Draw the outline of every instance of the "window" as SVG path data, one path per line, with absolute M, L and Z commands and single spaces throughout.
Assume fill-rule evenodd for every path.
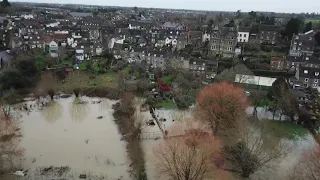
M 240 39 L 240 42 L 242 42 L 242 39 Z
M 308 70 L 304 70 L 304 74 L 308 74 Z
M 308 82 L 310 80 L 307 78 L 305 78 L 305 82 Z
M 245 38 L 243 41 L 244 42 L 246 42 Z
M 242 34 L 239 34 L 240 37 L 242 37 Z
M 246 34 L 244 34 L 245 39 L 246 38 Z
M 318 79 L 314 79 L 314 83 L 318 83 Z
M 319 76 L 319 72 L 315 72 L 315 76 Z

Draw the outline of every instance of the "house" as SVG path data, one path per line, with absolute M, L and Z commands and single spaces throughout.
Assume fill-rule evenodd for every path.
M 76 12 L 70 12 L 69 15 L 74 19 L 78 20 L 88 17 L 93 17 L 93 14 L 92 13 L 88 13 Z
M 282 71 L 284 68 L 284 58 L 278 57 L 271 57 L 270 64 L 270 70 L 275 71 Z
M 147 64 L 148 64 L 152 67 L 150 68 L 155 68 L 160 67 L 161 69 L 165 69 L 165 59 L 167 58 L 167 54 L 164 52 L 151 52 L 147 53 L 145 57 L 146 59 Z
M 281 38 L 280 32 L 280 28 L 279 26 L 271 25 L 265 25 L 261 24 L 259 25 L 255 25 L 251 26 L 250 34 L 249 39 L 249 43 L 256 44 L 277 44 Z
M 310 31 L 303 34 L 293 35 L 291 42 L 290 49 L 290 53 L 289 51 L 290 56 L 303 56 L 301 55 L 312 56 L 313 54 L 314 47 L 315 41 L 314 34 L 313 30 Z
M 56 43 L 56 42 L 52 40 L 49 44 L 49 50 L 50 56 L 55 58 L 58 57 L 58 43 Z
M 85 59 L 84 54 L 84 49 L 79 49 L 81 48 L 75 50 L 76 55 L 75 53 L 76 59 L 76 60 L 83 61 Z
M 260 44 L 277 44 L 279 41 L 281 36 L 280 35 L 280 30 L 279 26 L 271 25 L 259 25 L 259 34 L 258 39 L 259 37 Z
M 165 22 L 161 27 L 161 29 L 174 30 L 181 30 L 185 31 L 186 30 L 186 26 L 180 23 L 170 22 Z
M 300 66 L 311 67 L 315 67 L 320 68 L 320 61 L 318 57 L 312 56 L 286 56 L 285 59 L 284 65 L 284 69 L 285 69 L 290 72 L 296 72 L 296 71 Z
M 245 43 L 249 42 L 250 28 L 248 28 L 240 27 L 238 30 L 237 42 L 240 43 Z
M 28 20 L 33 19 L 35 18 L 34 15 L 30 14 L 24 14 L 20 16 L 21 18 L 26 19 L 30 19 Z
M 207 78 L 209 79 L 213 79 L 217 73 L 218 69 L 218 63 L 217 61 L 209 60 L 205 60 L 193 58 L 189 60 L 189 70 L 195 74 L 199 75 L 203 75 Z
M 294 86 L 302 85 L 305 88 L 311 87 L 312 88 L 319 88 L 320 80 L 320 68 L 308 67 L 299 67 L 296 72 L 296 76 L 295 77 L 297 81 L 297 82 L 294 83 Z
M 234 27 L 215 27 L 211 35 L 211 36 L 209 44 L 211 54 L 216 56 L 229 57 L 233 57 L 235 53 L 235 48 L 237 41 L 237 33 Z
M 41 24 L 47 28 L 52 27 L 58 27 L 60 23 L 60 22 L 53 20 L 45 20 L 47 21 L 43 21 Z

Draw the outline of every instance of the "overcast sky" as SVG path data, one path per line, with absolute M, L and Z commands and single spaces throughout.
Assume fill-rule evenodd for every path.
M 259 11 L 287 12 L 297 12 L 295 13 L 304 12 L 320 12 L 320 0 L 65 0 L 61 1 L 55 0 L 19 0 L 17 1 L 30 2 L 61 3 L 91 4 L 92 5 L 121 6 L 125 6 L 134 7 L 134 6 L 141 7 L 164 8 L 188 9 L 201 10 L 231 11 L 239 10 L 248 12 L 252 10 Z M 10 0 L 15 1 L 17 0 Z

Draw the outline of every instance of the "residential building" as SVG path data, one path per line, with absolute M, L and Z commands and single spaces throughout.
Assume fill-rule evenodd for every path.
M 51 57 L 58 57 L 58 43 L 54 42 L 56 41 L 51 41 L 49 44 L 49 52 Z
M 301 55 L 312 56 L 313 54 L 314 46 L 315 42 L 314 33 L 312 29 L 311 31 L 301 34 L 296 35 L 294 34 L 291 41 L 290 52 L 289 51 L 290 56 L 303 56 Z
M 184 31 L 186 30 L 186 26 L 180 23 L 170 22 L 165 22 L 161 27 L 161 29 L 174 30 L 184 30 Z
M 284 58 L 280 57 L 271 57 L 270 66 L 270 70 L 277 71 L 282 71 L 284 68 Z
M 250 28 L 246 28 L 240 27 L 238 30 L 237 42 L 240 43 L 248 43 L 249 41 L 250 32 Z
M 279 26 L 271 25 L 265 25 L 259 24 L 261 25 L 256 25 L 252 26 L 250 32 L 249 43 L 256 44 L 277 44 L 281 38 L 280 32 L 280 28 Z
M 191 58 L 189 62 L 189 70 L 195 74 L 199 75 L 203 75 L 207 78 L 209 79 L 213 79 L 217 73 L 218 69 L 218 61 L 210 60 L 205 60 L 193 58 Z
M 279 26 L 269 25 L 260 25 L 259 28 L 259 36 L 260 44 L 277 44 L 279 42 L 280 38 L 280 30 Z
M 286 56 L 285 59 L 284 65 L 284 69 L 285 69 L 290 72 L 295 72 L 298 68 L 302 66 L 307 67 L 311 67 L 320 68 L 320 61 L 318 57 L 312 56 Z
M 234 27 L 215 27 L 211 35 L 210 41 L 209 44 L 211 55 L 226 57 L 233 57 L 235 53 L 235 47 L 237 43 L 237 33 Z
M 311 87 L 312 88 L 316 88 L 318 89 L 320 82 L 320 68 L 308 67 L 301 67 L 297 69 L 296 76 L 297 82 L 295 82 L 294 86 L 302 85 L 305 88 Z

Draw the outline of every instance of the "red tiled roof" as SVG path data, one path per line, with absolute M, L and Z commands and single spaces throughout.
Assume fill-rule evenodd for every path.
M 54 39 L 50 36 L 43 36 L 42 35 L 41 40 L 46 43 L 49 43 Z
M 54 39 L 59 40 L 67 40 L 67 37 L 69 37 L 65 34 L 54 34 Z

